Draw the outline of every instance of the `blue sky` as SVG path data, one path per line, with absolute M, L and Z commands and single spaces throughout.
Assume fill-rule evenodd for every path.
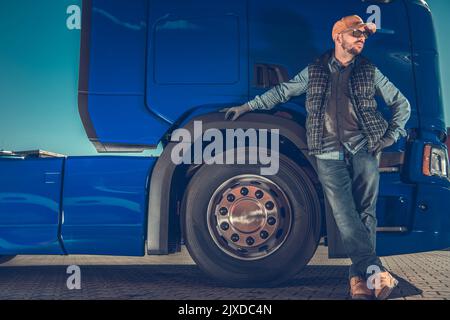
M 0 58 L 0 149 L 13 150 L 43 149 L 68 155 L 94 155 L 98 154 L 87 138 L 80 120 L 77 107 L 77 91 L 80 30 L 70 30 L 66 27 L 67 11 L 68 5 L 80 5 L 81 0 L 33 0 L 5 1 L 1 0 L 0 5 L 0 37 L 1 41 Z M 445 30 L 450 30 L 448 15 L 450 11 L 450 0 L 430 0 L 429 3 L 433 12 L 436 27 L 440 53 L 442 84 L 444 96 L 444 104 L 447 110 L 447 123 L 450 127 L 450 77 L 447 72 L 450 68 L 450 42 L 445 37 Z M 140 155 L 149 155 L 150 151 Z

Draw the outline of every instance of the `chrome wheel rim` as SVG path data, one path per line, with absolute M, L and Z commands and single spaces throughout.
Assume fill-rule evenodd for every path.
M 256 175 L 240 175 L 227 180 L 215 190 L 208 204 L 207 214 L 208 230 L 216 245 L 225 253 L 240 260 L 256 260 L 264 258 L 272 254 L 282 246 L 290 232 L 292 221 L 292 211 L 288 197 L 276 183 L 264 177 Z

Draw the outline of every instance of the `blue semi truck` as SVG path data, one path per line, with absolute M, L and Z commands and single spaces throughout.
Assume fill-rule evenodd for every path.
M 316 175 L 316 161 L 307 151 L 305 128 L 306 111 L 304 97 L 296 97 L 272 110 L 247 113 L 236 121 L 226 121 L 220 109 L 241 104 L 294 76 L 316 57 L 333 46 L 330 34 L 333 23 L 343 16 L 355 14 L 377 24 L 378 32 L 367 43 L 364 53 L 411 101 L 412 113 L 406 127 L 408 135 L 382 152 L 379 169 L 381 174 L 379 198 L 377 205 L 378 232 L 377 253 L 383 255 L 422 252 L 450 247 L 450 190 L 447 136 L 438 67 L 438 55 L 431 13 L 424 0 L 345 1 L 273 0 L 184 1 L 180 0 L 83 0 L 78 104 L 80 117 L 89 139 L 101 156 L 67 156 L 45 151 L 2 152 L 0 156 L 0 258 L 4 261 L 18 254 L 85 254 L 137 256 L 175 254 L 184 243 L 195 262 L 208 274 L 231 285 L 277 284 L 290 278 L 308 263 L 323 237 L 331 258 L 346 256 L 336 226 Z M 173 132 L 181 127 L 193 133 L 195 121 L 202 121 L 203 129 L 279 129 L 279 172 L 272 176 L 260 176 L 260 165 L 174 164 L 170 155 L 176 144 L 172 139 Z M 159 157 L 141 157 L 138 153 L 163 146 Z M 378 109 L 387 120 L 392 115 L 383 101 L 378 101 Z M 224 205 L 224 199 L 233 203 L 238 197 L 239 205 Z

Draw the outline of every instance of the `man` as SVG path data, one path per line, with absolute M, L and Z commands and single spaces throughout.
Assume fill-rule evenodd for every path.
M 352 262 L 349 273 L 350 291 L 352 299 L 386 299 L 390 294 L 398 282 L 383 266 L 376 254 L 376 205 L 379 183 L 379 155 L 381 150 L 395 143 L 400 136 L 406 136 L 405 125 L 410 116 L 410 104 L 398 89 L 367 59 L 360 56 L 367 38 L 377 31 L 374 23 L 365 23 L 358 15 L 344 17 L 335 24 L 332 31 L 332 37 L 335 44 L 334 50 L 327 52 L 288 82 L 282 83 L 245 104 L 241 106 L 220 110 L 226 113 L 225 118 L 235 120 L 246 112 L 259 109 L 271 109 L 276 105 L 306 92 L 306 107 L 308 114 L 306 122 L 307 140 L 309 155 L 316 155 L 318 175 L 330 205 L 346 251 Z M 376 109 L 375 95 L 381 96 L 392 111 L 392 120 L 388 123 Z M 375 277 L 369 275 L 378 270 Z

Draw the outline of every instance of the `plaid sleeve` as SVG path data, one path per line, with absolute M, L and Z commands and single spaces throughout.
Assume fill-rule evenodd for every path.
M 278 104 L 287 102 L 290 98 L 294 96 L 298 96 L 306 92 L 307 87 L 308 83 L 308 67 L 305 68 L 293 78 L 287 82 L 280 83 L 272 88 L 261 95 L 257 95 L 254 99 L 248 102 L 248 104 L 252 110 L 260 109 L 261 110 L 270 110 Z

